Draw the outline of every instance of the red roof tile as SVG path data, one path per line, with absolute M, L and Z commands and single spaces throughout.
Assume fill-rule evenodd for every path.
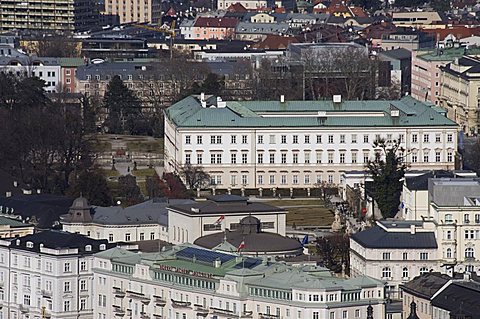
M 480 35 L 480 27 L 475 27 L 471 28 L 462 26 L 455 26 L 457 27 L 453 27 L 445 29 L 426 29 L 422 31 L 432 34 L 436 34 L 435 35 L 436 38 L 441 41 L 445 39 L 450 34 L 454 36 L 459 39 L 460 39 L 476 35 Z
M 222 17 L 223 18 L 209 17 L 198 17 L 194 25 L 194 27 L 204 27 L 225 28 L 234 28 L 238 25 L 238 20 L 234 18 Z
M 243 13 L 249 12 L 248 11 L 242 4 L 237 2 L 238 3 L 232 4 L 227 8 L 227 10 L 228 12 Z

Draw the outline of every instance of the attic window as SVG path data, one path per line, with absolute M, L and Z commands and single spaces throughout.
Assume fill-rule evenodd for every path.
M 106 245 L 105 244 L 101 244 L 99 247 L 100 250 L 105 250 L 106 249 Z
M 29 248 L 33 248 L 33 242 L 30 242 L 30 241 L 26 243 L 26 247 Z
M 90 245 L 86 245 L 85 247 L 85 251 L 91 251 L 92 250 L 92 246 Z

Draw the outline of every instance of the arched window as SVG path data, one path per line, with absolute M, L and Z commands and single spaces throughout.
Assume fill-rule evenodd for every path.
M 451 248 L 447 248 L 446 253 L 446 258 L 452 258 L 452 250 Z
M 382 277 L 385 278 L 390 278 L 392 273 L 391 274 L 391 269 L 388 267 L 386 267 L 382 269 Z
M 409 276 L 408 268 L 406 267 L 404 267 L 402 271 L 402 278 L 408 278 Z
M 421 268 L 420 269 L 420 275 L 424 274 L 429 272 L 428 268 L 424 267 L 423 267 Z
M 470 247 L 471 248 L 466 248 L 465 251 L 465 258 L 474 258 L 474 249 Z

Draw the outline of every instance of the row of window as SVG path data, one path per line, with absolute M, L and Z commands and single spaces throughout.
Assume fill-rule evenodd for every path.
M 31 257 L 25 256 L 24 255 L 23 262 L 24 260 L 23 266 L 27 268 L 31 268 Z M 53 263 L 49 261 L 46 261 L 44 270 L 47 272 L 52 272 L 53 270 Z M 71 266 L 71 262 L 66 262 L 63 264 L 64 270 L 64 272 L 67 273 L 72 272 Z M 19 256 L 14 254 L 13 256 L 12 254 L 12 264 L 13 266 L 17 266 L 19 264 L 18 259 Z M 86 261 L 80 261 L 80 271 L 87 271 L 87 265 Z M 36 258 L 36 269 L 41 270 L 42 268 L 42 263 L 41 259 Z M 0 263 L 5 263 L 4 254 L 0 254 Z
M 422 260 L 427 260 L 429 259 L 429 255 L 428 252 L 420 252 L 419 255 L 419 259 Z M 391 253 L 389 252 L 383 252 L 382 257 L 383 260 L 391 260 Z M 408 253 L 406 252 L 405 251 L 402 255 L 403 260 L 408 260 Z
M 475 258 L 475 253 L 474 248 L 470 247 L 469 247 L 465 249 L 464 253 L 464 257 L 467 258 Z M 445 258 L 446 258 L 450 259 L 455 257 L 453 252 L 452 248 L 447 248 L 445 251 Z
M 390 267 L 384 267 L 382 270 L 382 277 L 383 279 L 392 278 L 392 271 Z M 409 269 L 406 267 L 405 266 L 402 270 L 402 278 L 409 278 Z M 429 269 L 426 267 L 421 267 L 419 273 L 421 275 L 429 272 Z
M 323 134 L 311 135 L 308 134 L 304 135 L 279 135 L 279 144 L 300 144 L 298 143 L 309 144 L 315 141 L 317 145 L 323 143 Z M 358 134 L 353 134 L 349 135 L 343 134 L 338 135 L 338 140 L 336 135 L 330 134 L 326 136 L 326 142 L 329 144 L 347 144 L 345 143 L 354 144 L 358 143 Z M 385 138 L 386 142 L 389 143 L 393 142 L 396 137 L 401 144 L 406 141 L 403 133 L 395 137 L 393 134 L 388 134 L 384 137 L 380 134 L 375 134 L 373 141 L 370 135 L 364 134 L 363 137 L 363 143 L 369 143 Z M 442 143 L 442 133 L 424 133 L 422 134 L 411 134 L 411 142 L 417 144 L 421 135 L 424 143 L 430 143 L 431 139 L 430 136 L 433 135 L 435 143 Z M 240 139 L 237 139 L 237 135 L 230 135 L 230 144 L 237 144 L 237 142 L 241 142 L 241 144 L 249 144 L 249 135 L 240 135 Z M 210 144 L 222 144 L 222 135 L 210 135 Z M 278 135 L 270 134 L 268 137 L 268 144 L 277 144 Z M 257 135 L 257 144 L 265 144 L 267 141 L 267 136 L 261 135 Z M 192 144 L 192 135 L 185 135 L 185 144 Z M 203 144 L 203 135 L 196 135 L 196 144 Z M 453 142 L 453 134 L 449 133 L 446 138 L 446 142 Z
M 330 151 L 324 152 L 316 149 L 314 159 L 312 159 L 312 151 L 304 151 L 301 158 L 299 152 L 291 152 L 291 157 L 289 152 L 281 152 L 279 159 L 275 152 L 269 152 L 268 156 L 262 152 L 257 153 L 257 164 L 310 164 L 314 163 L 318 164 L 325 163 L 331 164 L 338 163 L 342 164 L 347 163 L 353 164 L 362 163 L 368 163 L 370 159 L 370 152 L 363 152 L 363 157 L 359 159 L 358 152 L 354 151 L 347 152 L 345 151 Z M 411 154 L 411 163 L 419 163 L 421 158 L 424 162 L 442 162 L 442 151 L 436 150 L 432 159 L 430 150 L 424 149 L 420 159 L 418 150 L 413 150 Z M 230 164 L 249 164 L 248 153 L 242 152 L 239 157 L 237 152 L 230 152 Z M 222 164 L 224 160 L 223 152 L 212 153 L 210 155 L 210 164 Z M 204 164 L 203 152 L 196 152 L 196 164 Z M 185 164 L 192 164 L 192 154 L 188 151 L 185 155 Z M 446 162 L 453 162 L 454 156 L 453 151 L 447 151 Z M 400 153 L 398 157 L 403 158 L 403 153 Z M 327 155 L 325 159 L 325 152 Z
M 300 185 L 301 182 L 299 174 L 288 175 L 283 173 L 280 177 L 280 185 L 286 185 L 290 183 L 296 185 Z M 277 181 L 276 175 L 269 175 L 257 174 L 257 185 L 267 185 L 267 180 L 269 185 L 276 185 Z M 307 173 L 303 174 L 303 185 L 310 185 L 322 183 L 323 179 L 321 174 L 314 176 Z M 210 181 L 211 185 L 223 185 L 222 179 L 222 175 L 217 175 L 211 174 L 211 179 Z M 240 185 L 249 185 L 249 175 L 243 173 L 240 177 Z M 231 174 L 230 177 L 230 185 L 235 186 L 239 185 L 237 175 Z M 327 174 L 327 181 L 330 185 L 334 183 L 334 174 Z M 316 177 L 314 181 L 312 177 Z
M 480 214 L 475 214 L 465 213 L 463 216 L 463 223 L 468 224 L 472 223 L 473 221 L 477 224 L 480 224 Z M 445 223 L 454 223 L 453 214 L 445 214 Z M 472 220 L 471 218 L 473 215 L 474 219 Z M 457 220 L 454 221 L 457 222 Z

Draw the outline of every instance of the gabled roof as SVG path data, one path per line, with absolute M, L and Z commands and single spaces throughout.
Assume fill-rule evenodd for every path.
M 356 233 L 351 236 L 351 239 L 355 241 L 365 248 L 386 249 L 406 249 L 410 248 L 415 249 L 434 249 L 438 248 L 434 232 L 416 232 L 412 235 L 409 231 L 401 232 L 389 232 L 378 226 L 375 226 L 366 230 Z
M 198 17 L 194 24 L 194 27 L 198 27 L 219 28 L 234 28 L 238 25 L 238 20 L 234 18 L 222 17 L 223 18 L 211 17 Z
M 402 290 L 421 298 L 430 299 L 440 289 L 452 279 L 447 274 L 441 274 L 437 272 L 429 272 L 416 277 L 412 280 L 406 283 L 401 286 Z
M 233 4 L 232 4 L 227 8 L 227 12 L 229 12 L 234 13 L 232 12 L 239 13 L 245 13 L 249 11 L 240 3 L 238 2 Z
M 461 318 L 480 319 L 480 284 L 473 285 L 460 282 L 458 283 L 453 283 L 449 285 L 432 300 L 432 306 L 448 311 L 452 317 L 450 318 Z M 464 316 L 466 317 L 459 317 Z

